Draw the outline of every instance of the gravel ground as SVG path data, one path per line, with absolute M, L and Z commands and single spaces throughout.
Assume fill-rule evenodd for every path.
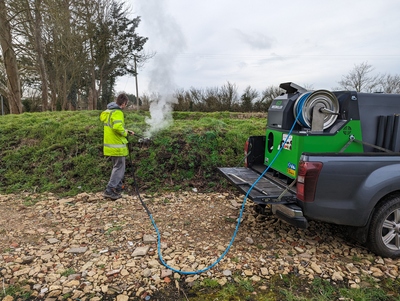
M 322 223 L 312 222 L 307 230 L 297 229 L 277 219 L 272 215 L 258 215 L 250 201 L 246 203 L 243 219 L 236 237 L 228 253 L 215 267 L 200 274 L 184 275 L 172 271 L 160 263 L 157 248 L 157 235 L 147 214 L 136 196 L 124 195 L 122 199 L 116 201 L 104 200 L 100 194 L 81 194 L 74 197 L 60 199 L 51 194 L 41 195 L 32 194 L 10 195 L 0 195 L 0 275 L 3 279 L 2 290 L 19 285 L 33 297 L 51 300 L 92 300 L 113 299 L 121 301 L 147 299 L 155 300 L 154 296 L 168 285 L 192 284 L 205 278 L 214 278 L 223 286 L 238 274 L 260 284 L 278 274 L 295 274 L 308 280 L 319 277 L 355 288 L 366 286 L 365 276 L 373 277 L 378 282 L 385 278 L 399 279 L 400 259 L 395 260 L 378 257 L 361 246 L 352 243 L 341 234 L 341 228 Z M 243 197 L 228 193 L 210 193 L 182 192 L 142 197 L 152 214 L 161 235 L 161 251 L 164 261 L 176 270 L 189 271 L 202 270 L 215 262 L 228 246 L 234 232 Z

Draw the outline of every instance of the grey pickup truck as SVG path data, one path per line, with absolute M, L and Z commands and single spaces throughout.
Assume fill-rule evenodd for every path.
M 293 83 L 284 83 L 279 86 L 287 92 L 274 99 L 268 111 L 266 136 L 250 136 L 245 143 L 246 163 L 244 167 L 220 167 L 219 171 L 244 194 L 255 203 L 260 210 L 270 209 L 277 217 L 298 228 L 307 228 L 309 221 L 313 220 L 348 226 L 353 229 L 354 238 L 363 243 L 375 254 L 385 257 L 400 258 L 400 94 L 360 93 L 350 91 L 338 91 L 332 92 L 325 90 L 309 91 Z

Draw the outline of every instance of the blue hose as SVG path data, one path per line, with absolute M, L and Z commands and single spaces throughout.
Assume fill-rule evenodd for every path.
M 136 186 L 136 188 L 139 198 L 147 212 L 150 219 L 155 230 L 157 234 L 157 247 L 159 258 L 162 264 L 167 268 L 177 273 L 185 275 L 192 275 L 199 274 L 205 272 L 209 270 L 219 263 L 225 256 L 229 251 L 236 237 L 241 221 L 247 199 L 251 191 L 255 186 L 263 177 L 275 161 L 279 155 L 291 134 L 297 121 L 301 115 L 301 110 L 297 110 L 296 118 L 285 140 L 277 153 L 271 162 L 251 186 L 247 192 L 244 198 L 241 208 L 237 224 L 236 225 L 235 230 L 229 244 L 225 250 L 214 263 L 203 269 L 194 271 L 186 271 L 178 270 L 168 265 L 164 260 L 162 256 L 161 249 L 161 236 L 157 226 L 153 218 L 151 213 L 141 198 L 138 190 Z M 299 103 L 298 107 L 302 108 L 305 99 Z
M 303 116 L 302 112 L 304 104 L 311 92 L 307 92 L 302 95 L 297 102 L 297 104 L 295 108 L 295 115 L 299 117 L 296 119 L 298 119 L 300 123 L 306 127 L 310 127 L 309 126 Z

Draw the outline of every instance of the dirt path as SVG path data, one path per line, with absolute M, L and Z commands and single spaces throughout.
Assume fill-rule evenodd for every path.
M 82 194 L 75 197 L 59 199 L 52 195 L 0 195 L 0 273 L 4 281 L 4 289 L 19 286 L 33 297 L 61 299 L 65 298 L 99 300 L 105 296 L 118 296 L 118 301 L 153 296 L 159 290 L 174 281 L 190 284 L 208 278 L 216 279 L 223 286 L 237 276 L 246 277 L 262 288 L 264 282 L 277 274 L 294 274 L 311 281 L 316 276 L 353 287 L 368 285 L 363 279 L 367 276 L 378 279 L 399 277 L 400 260 L 383 259 L 374 255 L 361 246 L 353 245 L 340 234 L 337 227 L 312 222 L 307 230 L 296 229 L 278 220 L 272 215 L 258 215 L 250 202 L 246 203 L 243 220 L 232 246 L 228 253 L 216 266 L 204 273 L 192 275 L 182 275 L 168 269 L 160 263 L 157 250 L 156 233 L 145 211 L 136 197 L 124 195 L 123 199 L 112 202 L 102 198 L 100 194 Z M 143 197 L 161 234 L 161 251 L 164 261 L 174 269 L 188 271 L 202 270 L 214 262 L 225 250 L 232 238 L 243 198 L 227 193 L 204 194 L 183 192 Z

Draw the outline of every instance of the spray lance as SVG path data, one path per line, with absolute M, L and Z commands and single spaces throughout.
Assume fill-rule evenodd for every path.
M 150 137 L 146 137 L 142 135 L 138 134 L 131 130 L 127 130 L 129 134 L 136 136 L 139 138 L 138 142 L 143 144 L 146 145 L 150 144 L 151 140 L 152 141 Z

